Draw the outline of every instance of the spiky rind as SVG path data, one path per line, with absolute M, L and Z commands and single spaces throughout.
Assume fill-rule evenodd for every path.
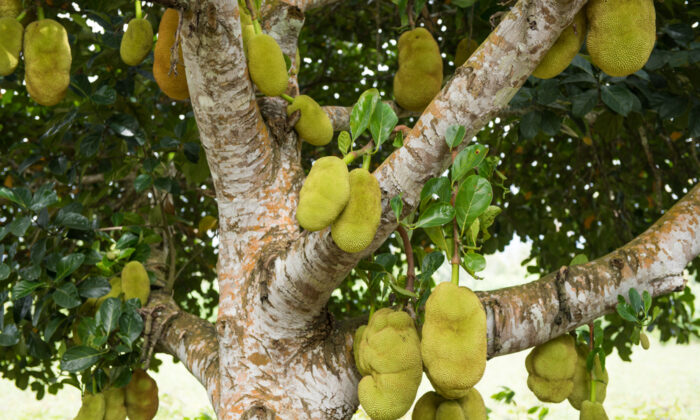
M 543 79 L 547 79 L 552 78 L 559 74 L 567 68 L 580 49 L 585 39 L 587 29 L 586 14 L 583 8 L 575 16 L 573 22 L 562 32 L 557 40 L 547 53 L 533 73 L 533 76 Z
M 120 55 L 123 62 L 130 66 L 135 66 L 139 65 L 152 49 L 153 43 L 153 29 L 149 21 L 142 18 L 138 19 L 134 18 L 129 23 L 127 29 L 124 34 L 120 46 Z
M 66 30 L 61 24 L 51 19 L 42 19 L 30 23 L 26 28 L 24 34 L 25 83 L 29 95 L 38 103 L 45 106 L 52 106 L 57 104 L 64 98 L 70 82 L 70 69 L 72 60 L 71 51 Z
M 443 76 L 443 66 L 438 45 L 430 33 L 424 28 L 416 28 L 401 35 L 398 44 L 399 55 L 398 59 L 399 67 L 393 82 L 394 94 L 396 101 L 402 108 L 412 111 L 422 111 L 432 100 L 440 90 Z
M 287 71 L 285 59 L 281 49 L 273 37 L 263 33 L 250 36 L 247 43 L 247 56 L 249 73 L 252 80 L 260 91 L 267 96 L 278 96 L 282 94 L 286 91 L 289 77 Z
M 359 168 L 349 172 L 350 197 L 340 216 L 331 224 L 331 236 L 338 247 L 346 252 L 353 253 L 360 252 L 369 246 L 374 238 L 381 218 L 381 191 L 378 182 L 374 176 L 365 169 Z
M 176 32 L 179 21 L 179 13 L 176 9 L 168 8 L 164 13 L 159 24 L 158 33 L 158 37 L 154 49 L 153 76 L 162 92 L 172 99 L 177 100 L 184 100 L 189 98 L 189 93 L 183 56 L 181 46 L 178 46 L 178 57 L 177 64 L 173 72 L 170 74 L 171 62 L 171 49 L 175 41 Z
M 328 156 L 319 159 L 314 163 L 299 193 L 299 202 L 296 213 L 297 222 L 305 229 L 311 231 L 318 231 L 330 226 L 332 222 L 336 220 L 346 206 L 350 198 L 350 178 L 346 164 L 339 158 L 332 156 Z
M 333 139 L 333 127 L 329 117 L 318 104 L 310 97 L 306 95 L 299 95 L 294 98 L 292 103 L 287 106 L 287 115 L 292 114 L 295 110 L 300 110 L 301 114 L 300 118 L 294 127 L 295 130 L 302 139 L 315 146 L 322 146 L 327 144 Z

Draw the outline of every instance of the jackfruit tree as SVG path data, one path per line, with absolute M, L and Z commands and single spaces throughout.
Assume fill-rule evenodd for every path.
M 525 350 L 532 351 L 518 375 L 540 399 L 572 405 L 583 418 L 607 418 L 612 388 L 635 386 L 608 375 L 605 358 L 624 359 L 649 346 L 649 337 L 682 344 L 699 338 L 694 304 L 700 249 L 700 5 L 680 0 L 425 1 L 323 0 L 136 0 L 0 0 L 0 344 L 0 374 L 39 399 L 74 385 L 84 400 L 79 412 L 61 414 L 64 418 L 151 419 L 163 404 L 149 369 L 157 369 L 164 352 L 175 357 L 202 383 L 218 419 L 318 418 L 348 419 L 362 406 L 377 419 L 395 419 L 415 408 L 413 419 L 483 419 L 493 400 L 478 385 L 492 358 Z M 526 270 L 535 278 L 501 289 L 484 274 L 487 258 L 518 238 L 532 244 Z M 418 394 L 421 376 L 434 390 Z

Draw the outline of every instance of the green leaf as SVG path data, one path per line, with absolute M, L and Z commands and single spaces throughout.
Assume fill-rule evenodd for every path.
M 470 7 L 476 3 L 476 0 L 453 0 L 451 4 L 453 4 L 458 7 L 461 8 L 466 8 Z
M 122 341 L 130 347 L 131 347 L 133 343 L 142 333 L 144 326 L 143 319 L 135 310 L 131 309 L 132 310 L 127 310 L 122 313 L 119 319 L 119 331 L 118 335 Z
M 18 237 L 22 237 L 25 233 L 28 228 L 31 224 L 31 219 L 27 216 L 15 219 L 7 225 L 8 231 Z
M 139 174 L 134 181 L 134 185 L 136 193 L 141 193 L 150 187 L 153 183 L 153 177 L 149 174 Z
M 571 261 L 568 266 L 572 266 L 586 263 L 589 261 L 587 256 L 584 254 L 577 254 Z
M 631 306 L 634 311 L 635 315 L 642 311 L 644 307 L 643 304 L 642 299 L 639 293 L 635 288 L 631 288 L 628 292 L 629 297 Z
M 447 254 L 451 253 L 449 247 L 444 235 L 442 227 L 433 227 L 431 228 L 424 228 L 424 230 L 430 239 L 439 249 L 443 250 Z
M 421 273 L 427 276 L 430 276 L 441 267 L 445 260 L 444 255 L 440 252 L 431 252 L 424 257 L 421 264 Z
M 403 146 L 403 133 L 402 131 L 398 131 L 395 136 L 393 141 L 392 146 L 396 148 L 399 148 Z
M 33 211 L 37 212 L 45 208 L 58 202 L 58 198 L 52 183 L 41 185 L 41 187 L 34 194 L 30 208 Z
M 61 358 L 60 365 L 61 369 L 69 372 L 76 373 L 84 370 L 95 364 L 105 352 L 85 346 L 75 346 L 68 349 Z
M 391 281 L 390 280 L 389 284 L 393 291 L 400 295 L 401 295 L 418 299 L 418 295 L 415 293 L 406 289 L 395 283 Z
M 638 101 L 635 95 L 624 86 L 617 84 L 619 85 L 607 86 L 603 86 L 601 89 L 601 97 L 603 102 L 610 108 L 617 113 L 623 116 L 627 116 L 633 109 L 636 101 Z
M 109 281 L 103 277 L 97 276 L 95 277 L 91 277 L 82 282 L 78 287 L 78 291 L 81 296 L 87 298 L 98 298 L 103 296 L 110 292 L 111 288 Z
M 352 140 L 349 133 L 346 131 L 342 131 L 338 136 L 338 146 L 339 150 L 342 154 L 344 157 L 348 152 L 352 144 Z
M 488 149 L 484 146 L 479 144 L 475 144 L 467 147 L 457 155 L 452 165 L 452 183 L 458 182 L 462 179 L 472 170 L 482 163 L 488 152 Z
M 109 105 L 113 104 L 116 100 L 117 96 L 117 92 L 111 87 L 107 85 L 102 85 L 92 96 L 91 98 L 94 103 L 101 105 Z
M 12 289 L 12 300 L 17 300 L 29 295 L 35 290 L 45 285 L 45 282 L 33 282 L 25 280 L 20 280 Z
M 357 102 L 353 107 L 350 117 L 350 128 L 352 135 L 352 141 L 356 140 L 368 127 L 376 106 L 380 99 L 379 92 L 376 88 L 371 88 L 361 94 Z
M 526 139 L 530 139 L 535 137 L 539 133 L 541 122 L 541 115 L 535 111 L 531 111 L 523 116 L 520 120 L 519 129 L 522 136 Z
M 115 245 L 116 249 L 123 249 L 135 246 L 138 242 L 139 237 L 131 233 L 126 231 L 120 238 Z
M 59 212 L 56 219 L 56 223 L 60 225 L 64 226 L 70 229 L 83 230 L 90 230 L 90 223 L 88 219 L 84 216 L 78 213 L 72 212 Z
M 493 205 L 489 205 L 485 211 L 479 217 L 481 230 L 484 231 L 494 223 L 495 219 L 502 211 L 500 207 Z
M 644 290 L 642 294 L 644 305 L 644 312 L 648 314 L 648 312 L 650 308 L 652 303 L 652 299 L 650 294 L 648 291 Z
M 427 181 L 423 187 L 420 195 L 421 207 L 433 198 L 433 195 L 437 195 L 438 201 L 450 203 L 451 197 L 451 189 L 449 179 L 446 177 L 438 177 L 436 178 L 432 178 Z
M 463 256 L 463 261 L 465 268 L 472 272 L 478 272 L 484 270 L 486 267 L 486 261 L 483 255 L 475 253 L 468 253 Z
M 618 303 L 617 307 L 616 305 L 616 310 L 619 315 L 624 319 L 630 322 L 635 323 L 637 322 L 637 318 L 633 312 L 632 308 L 628 305 L 626 304 L 622 304 Z
M 57 330 L 60 326 L 67 318 L 66 316 L 58 312 L 47 324 L 44 330 L 44 340 L 49 342 Z
M 591 89 L 572 97 L 572 114 L 579 118 L 584 116 L 594 109 L 598 102 L 598 93 L 597 89 Z
M 390 203 L 393 211 L 395 215 L 397 222 L 400 222 L 400 218 L 403 208 L 403 202 L 400 194 L 391 199 Z
M 9 266 L 3 263 L 0 263 L 0 281 L 4 280 L 8 278 L 11 272 L 11 270 Z
M 70 309 L 79 306 L 82 302 L 79 296 L 78 290 L 74 284 L 69 282 L 70 283 L 65 283 L 56 289 L 52 296 L 56 304 L 64 308 Z
M 4 347 L 8 347 L 16 345 L 20 340 L 18 328 L 15 324 L 7 324 L 0 335 L 0 346 Z
M 75 253 L 62 257 L 58 262 L 56 268 L 56 277 L 54 281 L 58 282 L 59 281 L 67 277 L 75 271 L 81 266 L 85 259 L 85 255 L 80 253 Z
M 445 136 L 445 140 L 448 146 L 451 150 L 461 144 L 464 138 L 466 131 L 465 127 L 461 125 L 451 125 L 446 131 Z
M 485 211 L 491 202 L 493 195 L 492 188 L 488 180 L 477 175 L 470 175 L 461 185 L 456 198 L 455 204 L 457 221 L 462 233 L 467 226 L 471 226 L 475 219 Z
M 98 152 L 99 148 L 102 143 L 102 132 L 94 132 L 88 134 L 84 136 L 80 142 L 79 149 L 80 154 L 85 157 L 92 157 Z
M 121 301 L 117 298 L 110 297 L 103 302 L 96 314 L 95 318 L 98 325 L 103 327 L 107 335 L 117 327 L 119 318 L 121 314 Z
M 418 220 L 413 228 L 425 228 L 444 225 L 454 219 L 455 215 L 455 210 L 449 203 L 438 202 L 430 205 L 426 210 L 422 212 Z

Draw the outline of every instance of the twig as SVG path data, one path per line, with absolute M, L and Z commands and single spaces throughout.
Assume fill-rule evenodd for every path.
M 407 233 L 404 227 L 398 224 L 397 230 L 403 242 L 407 260 L 407 270 L 406 285 L 406 289 L 412 292 L 414 291 L 415 273 L 415 268 L 413 252 L 411 243 Z
M 360 149 L 356 151 L 353 151 L 347 154 L 343 159 L 343 161 L 347 164 L 351 163 L 353 161 L 357 158 L 366 154 L 371 151 L 374 145 L 374 141 L 370 141 L 364 146 Z

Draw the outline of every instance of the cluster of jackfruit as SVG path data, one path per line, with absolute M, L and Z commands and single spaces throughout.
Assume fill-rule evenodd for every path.
M 436 392 L 430 391 L 426 393 L 416 402 L 412 415 L 412 420 L 487 420 L 487 415 L 486 408 L 481 394 L 474 388 L 470 388 L 468 392 L 465 396 L 455 400 L 450 400 L 446 399 Z
M 401 35 L 398 42 L 398 61 L 399 67 L 393 82 L 394 95 L 397 103 L 403 108 L 410 111 L 422 111 L 432 100 L 440 90 L 443 77 L 443 64 L 438 45 L 430 33 L 424 28 L 416 28 Z
M 171 49 L 175 42 L 176 38 L 176 33 L 179 22 L 179 11 L 175 9 L 169 8 L 164 12 L 159 25 L 158 36 L 154 50 L 153 77 L 162 91 L 170 98 L 176 100 L 183 100 L 189 98 L 189 91 L 185 72 L 185 68 L 181 46 L 178 46 L 178 59 L 176 67 L 172 74 L 170 73 L 171 63 Z
M 127 409 L 125 397 L 125 388 L 118 388 L 110 387 L 99 393 L 85 393 L 82 398 L 82 404 L 80 409 L 74 420 L 125 420 L 127 416 Z M 135 420 L 135 418 L 130 419 Z
M 158 388 L 154 379 L 149 376 L 147 372 L 141 369 L 137 369 L 133 373 L 130 381 L 125 388 L 125 402 L 126 412 L 130 420 L 151 420 L 157 414 L 159 402 L 158 395 Z
M 525 364 L 529 375 L 527 382 L 528 387 L 541 401 L 558 403 L 566 399 L 573 390 L 577 356 L 574 339 L 569 334 L 565 334 L 538 346 L 535 346 L 526 359 Z
M 135 66 L 139 65 L 152 49 L 153 43 L 153 30 L 149 21 L 143 18 L 133 18 L 128 24 L 127 29 L 124 34 L 120 46 L 120 55 L 123 62 L 130 66 Z
M 404 415 L 410 408 L 415 398 L 422 376 L 420 341 L 412 319 L 407 313 L 386 308 L 382 308 L 373 314 L 366 327 L 358 329 L 355 340 L 355 351 L 356 365 L 363 377 L 358 386 L 358 394 L 360 402 L 367 413 L 373 420 L 395 420 Z
M 302 113 L 294 128 L 300 138 L 315 146 L 322 146 L 327 144 L 333 139 L 333 126 L 328 116 L 314 99 L 306 95 L 299 95 L 293 98 L 293 102 L 287 106 L 287 114 L 289 115 L 298 110 Z

